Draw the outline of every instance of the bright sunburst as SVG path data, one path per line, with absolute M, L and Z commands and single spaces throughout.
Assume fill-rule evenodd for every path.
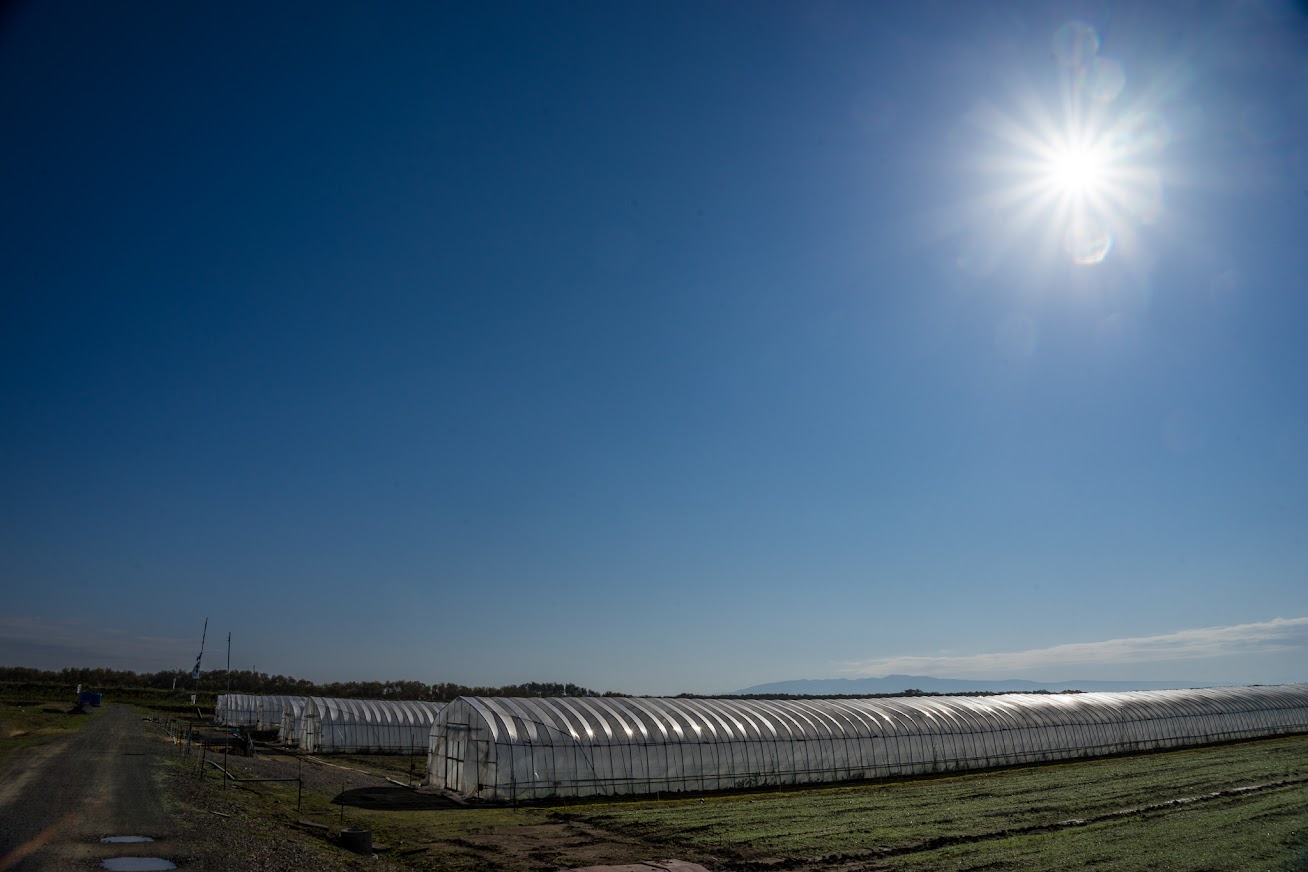
M 1102 263 L 1138 226 L 1154 221 L 1163 209 L 1160 176 L 1149 164 L 1166 143 L 1168 130 L 1156 112 L 1157 90 L 1146 90 L 1132 107 L 1114 107 L 1127 82 L 1121 64 L 1098 55 L 1099 39 L 1093 27 L 1073 21 L 1054 34 L 1054 53 L 1060 64 L 1061 113 L 1054 115 L 1031 93 L 1021 100 L 1022 120 L 987 103 L 975 108 L 967 120 L 988 137 L 973 156 L 982 178 L 993 182 L 989 193 L 969 206 L 969 232 L 958 265 L 972 271 L 993 269 L 1004 257 L 1021 252 L 1031 261 L 1059 255 L 1082 267 Z
M 1082 146 L 1071 146 L 1058 151 L 1051 156 L 1048 167 L 1048 182 L 1057 193 L 1072 196 L 1093 195 L 1099 192 L 1106 181 L 1106 164 L 1107 156 L 1102 149 Z

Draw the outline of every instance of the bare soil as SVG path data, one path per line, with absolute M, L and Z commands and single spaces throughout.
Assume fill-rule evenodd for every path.
M 206 872 L 236 869 L 261 870 L 304 868 L 333 870 L 394 869 L 390 864 L 346 853 L 322 839 L 284 829 L 260 815 L 248 816 L 240 791 L 221 791 L 217 778 L 201 779 L 195 766 L 178 765 L 178 749 L 158 725 L 123 706 L 108 706 L 87 716 L 92 719 L 80 731 L 22 751 L 0 775 L 0 872 L 34 872 L 100 868 L 103 860 L 118 857 L 156 857 L 169 860 L 181 868 Z M 143 836 L 153 840 L 145 843 L 104 843 L 102 839 L 116 836 Z

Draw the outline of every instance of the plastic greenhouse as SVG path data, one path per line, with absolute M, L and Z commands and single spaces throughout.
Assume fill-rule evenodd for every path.
M 289 700 L 303 700 L 303 697 L 268 695 L 263 696 L 247 694 L 219 694 L 216 700 L 214 721 L 224 726 L 249 727 L 260 730 L 270 730 L 281 727 L 283 710 Z
M 247 694 L 219 694 L 216 700 L 215 709 L 215 722 L 222 725 L 231 726 L 254 726 L 258 719 L 258 696 Z
M 258 697 L 256 709 L 257 713 L 255 728 L 260 731 L 276 729 L 280 731 L 285 709 L 297 702 L 303 707 L 305 697 L 278 695 Z
M 299 739 L 300 749 L 314 753 L 366 753 L 421 754 L 427 749 L 432 725 L 445 704 L 432 702 L 343 699 L 312 697 L 305 702 Z
M 460 698 L 449 704 L 431 728 L 427 786 L 487 800 L 716 790 L 760 785 L 819 783 L 981 768 L 1308 732 L 1308 684 L 1280 686 L 1080 694 L 793 700 L 626 698 Z
M 298 746 L 303 720 L 303 713 L 308 698 L 297 697 L 292 699 L 283 710 L 281 725 L 278 734 L 277 741 L 288 746 Z

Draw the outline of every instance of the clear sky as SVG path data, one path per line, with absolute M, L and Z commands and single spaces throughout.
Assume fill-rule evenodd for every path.
M 23 3 L 0 19 L 0 664 L 189 670 L 208 616 L 206 667 L 221 665 L 229 631 L 234 666 L 321 680 L 406 678 L 488 685 L 541 679 L 630 692 L 727 691 L 767 681 L 909 672 L 954 677 L 1308 681 L 1308 18 L 1292 3 L 478 2 L 472 3 Z

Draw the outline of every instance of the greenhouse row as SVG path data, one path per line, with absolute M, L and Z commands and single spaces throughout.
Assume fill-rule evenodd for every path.
M 428 752 L 430 731 L 444 703 L 409 701 L 341 699 L 318 697 L 264 696 L 240 694 L 219 695 L 215 708 L 215 722 L 226 726 L 247 727 L 261 731 L 276 729 L 278 743 L 314 753 L 424 754 Z
M 220 694 L 216 699 L 214 722 L 225 726 L 248 727 L 261 731 L 280 729 L 287 706 L 302 705 L 305 698 L 292 696 L 237 694 Z
M 258 722 L 258 710 L 259 702 L 265 697 L 249 694 L 229 694 L 218 694 L 215 707 L 215 722 L 222 725 L 240 727 L 252 727 Z
M 426 785 L 468 797 L 497 801 L 567 796 L 642 794 L 836 782 L 992 767 L 1151 750 L 1308 732 L 1308 683 L 1282 686 L 1101 693 L 859 699 L 521 698 L 462 697 L 446 706 L 431 728 Z
M 445 704 L 436 702 L 341 699 L 312 697 L 305 701 L 299 726 L 298 748 L 309 753 L 345 753 L 422 754 L 428 749 L 431 730 Z

